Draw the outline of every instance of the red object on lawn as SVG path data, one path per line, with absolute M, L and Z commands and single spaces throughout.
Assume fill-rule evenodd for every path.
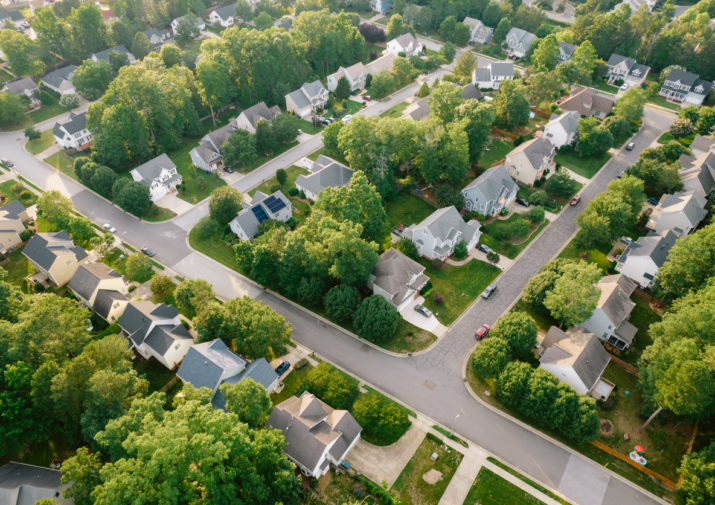
M 644 446 L 638 445 L 634 447 L 634 450 L 637 452 L 645 452 Z

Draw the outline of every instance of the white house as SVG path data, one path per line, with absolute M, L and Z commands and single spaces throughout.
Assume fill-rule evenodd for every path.
M 648 288 L 652 286 L 659 269 L 664 263 L 670 250 L 678 237 L 672 230 L 662 234 L 651 231 L 647 236 L 642 237 L 628 245 L 618 259 L 615 269 L 636 282 L 643 288 Z
M 130 348 L 134 349 L 145 359 L 154 358 L 170 370 L 175 368 L 185 356 L 193 343 L 193 338 L 181 322 L 179 313 L 175 307 L 164 303 L 158 305 L 150 301 L 133 301 L 128 303 L 118 323 L 124 337 L 128 340 Z
M 242 129 L 247 131 L 250 133 L 255 134 L 257 124 L 262 120 L 269 122 L 281 112 L 278 106 L 269 107 L 263 102 L 259 102 L 259 103 L 249 108 L 242 111 L 231 123 L 235 129 Z
M 336 90 L 340 78 L 345 77 L 349 83 L 351 92 L 365 87 L 366 79 L 368 73 L 366 68 L 361 61 L 347 68 L 339 67 L 337 71 L 327 77 L 327 86 L 329 91 L 332 92 Z
M 422 55 L 423 46 L 411 33 L 405 33 L 387 42 L 386 52 L 399 56 L 401 52 L 408 58 L 414 56 Z
M 627 349 L 632 343 L 633 339 L 637 332 L 637 328 L 627 321 L 636 303 L 629 299 L 636 287 L 636 283 L 622 274 L 603 276 L 596 285 L 600 290 L 599 300 L 591 317 L 578 325 L 597 336 L 601 340 L 621 350 Z
M 151 44 L 154 50 L 159 50 L 163 44 L 169 43 L 173 41 L 172 36 L 172 32 L 168 29 L 162 29 L 152 28 L 142 32 L 146 35 Z
M 646 227 L 661 234 L 671 231 L 678 237 L 686 235 L 696 228 L 700 222 L 704 219 L 708 212 L 706 208 L 706 200 L 694 191 L 688 192 L 680 192 L 676 194 L 664 194 L 650 216 Z
M 182 182 L 182 177 L 177 171 L 176 166 L 170 158 L 164 153 L 130 171 L 130 173 L 134 181 L 140 182 L 148 187 L 150 191 L 151 200 L 155 202 L 167 194 L 175 190 Z
M 373 11 L 380 13 L 384 13 L 393 9 L 393 0 L 370 0 L 370 6 Z
M 570 386 L 579 394 L 587 394 L 597 399 L 606 400 L 614 388 L 614 384 L 602 378 L 603 374 L 611 358 L 596 337 L 582 328 L 572 327 L 565 332 L 556 327 L 552 326 L 542 342 L 542 352 L 539 366 L 552 374 L 560 381 L 564 382 Z
M 493 29 L 483 24 L 480 20 L 466 16 L 462 22 L 470 28 L 470 35 L 469 42 L 473 44 L 477 43 L 480 44 L 486 44 L 492 37 Z
M 136 63 L 136 59 L 132 53 L 123 45 L 118 45 L 92 54 L 90 57 L 91 60 L 96 62 L 101 60 L 110 63 L 109 58 L 110 54 L 115 53 L 125 54 L 130 65 Z M 170 34 L 167 29 L 165 32 Z
M 477 87 L 483 89 L 498 89 L 501 82 L 505 80 L 512 80 L 514 77 L 514 67 L 512 62 L 493 62 L 484 67 L 475 67 L 472 74 L 472 83 Z
M 404 236 L 414 243 L 420 255 L 432 260 L 437 259 L 444 261 L 454 253 L 455 246 L 460 242 L 464 242 L 468 250 L 472 248 L 478 243 L 480 235 L 480 225 L 475 219 L 466 223 L 457 209 L 453 205 L 435 211 L 421 222 L 410 226 L 404 231 Z
M 75 94 L 76 92 L 72 84 L 73 73 L 78 67 L 74 65 L 68 65 L 48 73 L 40 79 L 41 84 L 54 91 L 62 95 L 69 94 Z
M 129 301 L 127 297 L 128 291 L 128 285 L 125 279 L 117 271 L 102 263 L 89 263 L 78 267 L 67 286 L 85 306 L 97 314 L 110 324 L 116 322 L 122 315 Z
M 55 123 L 53 130 L 53 137 L 57 143 L 66 149 L 73 149 L 79 151 L 84 151 L 91 146 L 92 138 L 91 133 L 87 127 L 86 112 L 77 114 L 70 112 L 68 120 L 63 123 Z
M 682 70 L 677 68 L 673 68 L 665 79 L 663 85 L 658 94 L 668 100 L 689 105 L 701 105 L 707 97 L 713 86 L 713 82 L 702 79 L 696 74 Z
M 231 123 L 205 135 L 197 146 L 190 151 L 191 160 L 195 167 L 208 172 L 212 172 L 223 167 L 223 160 L 221 147 L 236 130 Z
M 285 96 L 286 106 L 286 110 L 293 113 L 302 118 L 304 118 L 319 110 L 323 109 L 327 103 L 329 98 L 329 93 L 320 80 L 316 80 L 309 83 L 304 83 L 301 87 Z
M 233 220 L 229 224 L 231 231 L 243 240 L 253 240 L 258 230 L 260 224 L 267 220 L 273 220 L 285 222 L 289 221 L 292 217 L 292 206 L 290 200 L 279 190 L 268 196 L 260 191 L 256 191 L 251 201 L 243 203 L 243 208 Z
M 26 97 L 29 102 L 29 108 L 33 109 L 41 105 L 39 98 L 39 88 L 35 82 L 29 77 L 17 77 L 5 82 L 2 88 L 2 91 L 13 93 L 13 94 Z
M 547 176 L 547 170 L 550 170 L 553 165 L 553 159 L 555 152 L 554 146 L 547 140 L 542 137 L 539 137 L 525 142 L 516 147 L 506 155 L 505 164 L 511 177 L 527 185 L 533 185 L 536 180 Z
M 519 28 L 514 27 L 507 33 L 504 44 L 507 48 L 510 54 L 519 58 L 524 57 L 530 49 L 532 44 L 538 37 L 532 33 Z
M 607 62 L 607 75 L 609 84 L 613 84 L 617 81 L 622 81 L 629 86 L 639 86 L 645 79 L 651 67 L 637 63 L 633 58 L 631 58 L 614 53 L 609 58 Z
M 559 116 L 549 121 L 544 127 L 543 137 L 549 140 L 554 147 L 559 148 L 565 145 L 570 145 L 573 141 L 578 130 L 578 124 L 580 116 L 578 112 L 572 111 L 568 111 L 563 113 Z
M 308 175 L 299 175 L 295 182 L 296 188 L 304 193 L 309 200 L 316 201 L 320 193 L 328 187 L 335 187 L 333 188 L 348 186 L 354 171 L 341 163 L 321 154 L 314 162 L 306 158 L 301 164 L 312 172 Z
M 424 273 L 425 267 L 393 248 L 390 248 L 381 255 L 370 276 L 367 283 L 368 287 L 373 290 L 373 294 L 378 294 L 382 296 L 395 306 L 400 311 L 420 295 L 420 290 L 425 287 L 429 279 Z
M 286 442 L 284 452 L 287 458 L 294 462 L 303 474 L 315 478 L 319 478 L 327 473 L 331 465 L 339 465 L 359 440 L 362 428 L 347 410 L 335 410 L 306 390 L 300 397 L 293 396 L 274 407 L 267 422 L 267 426 L 281 431 Z
M 208 19 L 211 24 L 215 26 L 219 26 L 226 28 L 234 25 L 237 21 L 236 12 L 236 6 L 234 2 L 230 4 L 216 9 L 209 14 Z
M 181 22 L 186 18 L 186 16 L 182 16 L 172 20 L 171 25 L 171 29 L 175 37 L 177 32 L 177 31 Z M 196 17 L 196 23 L 195 23 L 197 30 L 201 33 L 206 30 L 206 25 L 203 19 Z
M 648 11 L 652 11 L 656 4 L 657 4 L 657 0 L 624 0 L 617 4 L 612 10 L 616 10 L 620 9 L 622 5 L 628 5 L 630 8 L 632 14 L 639 10 L 641 6 L 645 5 L 647 7 Z
M 487 216 L 492 216 L 496 215 L 513 201 L 518 191 L 518 186 L 509 175 L 508 171 L 503 164 L 499 164 L 488 169 L 483 173 L 472 181 L 461 191 L 465 201 L 465 208 L 467 211 L 474 212 Z

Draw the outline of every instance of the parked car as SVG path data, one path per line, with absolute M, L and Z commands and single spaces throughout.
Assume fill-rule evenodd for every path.
M 621 171 L 620 171 L 618 175 L 617 176 L 618 179 L 622 178 L 625 174 L 626 170 L 625 169 Z
M 581 200 L 581 199 L 580 195 L 575 195 L 569 203 L 570 206 L 576 206 Z
M 479 341 L 480 341 L 487 336 L 491 328 L 489 324 L 484 323 L 475 333 L 475 338 Z
M 151 257 L 155 256 L 155 254 L 152 250 L 147 247 L 143 247 L 140 249 L 142 253 L 149 257 Z
M 366 101 L 370 101 L 372 100 L 371 96 L 367 95 L 363 95 L 363 99 Z
M 657 206 L 659 202 L 659 200 L 654 197 L 648 197 L 647 202 L 652 205 L 655 206 Z
M 14 167 L 14 163 L 11 161 L 5 158 L 1 158 L 0 161 L 1 162 L 8 167 Z
M 418 304 L 414 306 L 414 310 L 419 313 L 426 317 L 430 317 L 432 316 L 432 312 L 428 309 L 422 305 Z
M 632 151 L 634 149 L 635 145 L 635 143 L 634 142 L 630 142 L 626 145 L 625 149 L 628 151 Z
M 488 299 L 494 292 L 497 288 L 496 284 L 491 284 L 482 292 L 481 297 L 484 299 Z
M 303 134 L 303 130 L 301 129 L 299 129 L 297 130 L 299 135 L 302 135 Z
M 342 118 L 342 122 L 345 124 L 349 123 L 352 118 L 352 116 L 350 113 Z
M 327 119 L 322 119 L 321 122 L 324 126 L 326 126 L 332 123 Z
M 477 249 L 487 254 L 495 252 L 490 248 L 490 247 L 484 244 L 480 243 L 478 243 L 476 247 L 477 247 Z
M 629 245 L 633 242 L 633 239 L 629 237 L 625 236 L 624 236 L 620 239 L 624 244 Z
M 110 232 L 110 233 L 114 233 L 116 232 L 116 228 L 111 225 L 112 224 L 106 223 L 102 225 L 104 229 Z
M 226 173 L 234 173 L 234 169 L 228 166 L 224 166 L 223 169 Z
M 290 368 L 290 363 L 287 361 L 283 361 L 275 370 L 276 374 L 280 376 L 281 375 Z
M 627 90 L 629 86 L 628 85 L 627 83 L 623 83 L 620 87 L 620 89 L 625 91 L 626 90 Z
M 531 204 L 526 199 L 519 197 L 516 198 L 516 203 L 522 206 L 526 207 L 530 207 Z

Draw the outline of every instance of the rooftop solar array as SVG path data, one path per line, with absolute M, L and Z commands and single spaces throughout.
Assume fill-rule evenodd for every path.
M 268 217 L 263 209 L 260 205 L 260 204 L 255 206 L 251 209 L 258 221 L 260 223 L 261 223 L 269 218 Z
M 271 195 L 262 202 L 269 209 L 271 213 L 275 213 L 285 207 L 285 204 L 283 200 L 272 195 Z

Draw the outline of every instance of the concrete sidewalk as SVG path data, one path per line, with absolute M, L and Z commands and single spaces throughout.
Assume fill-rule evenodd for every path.
M 456 448 L 450 444 L 446 444 L 464 453 L 463 459 L 449 483 L 439 502 L 439 505 L 462 505 L 471 488 L 480 468 L 486 463 L 487 453 L 476 446 L 472 446 L 464 452 L 465 448 L 460 445 L 455 443 Z M 453 441 L 446 439 L 445 443 Z
M 494 473 L 541 501 L 546 505 L 562 505 L 561 503 L 547 495 L 515 476 L 498 466 L 489 461 L 485 461 L 483 466 Z

